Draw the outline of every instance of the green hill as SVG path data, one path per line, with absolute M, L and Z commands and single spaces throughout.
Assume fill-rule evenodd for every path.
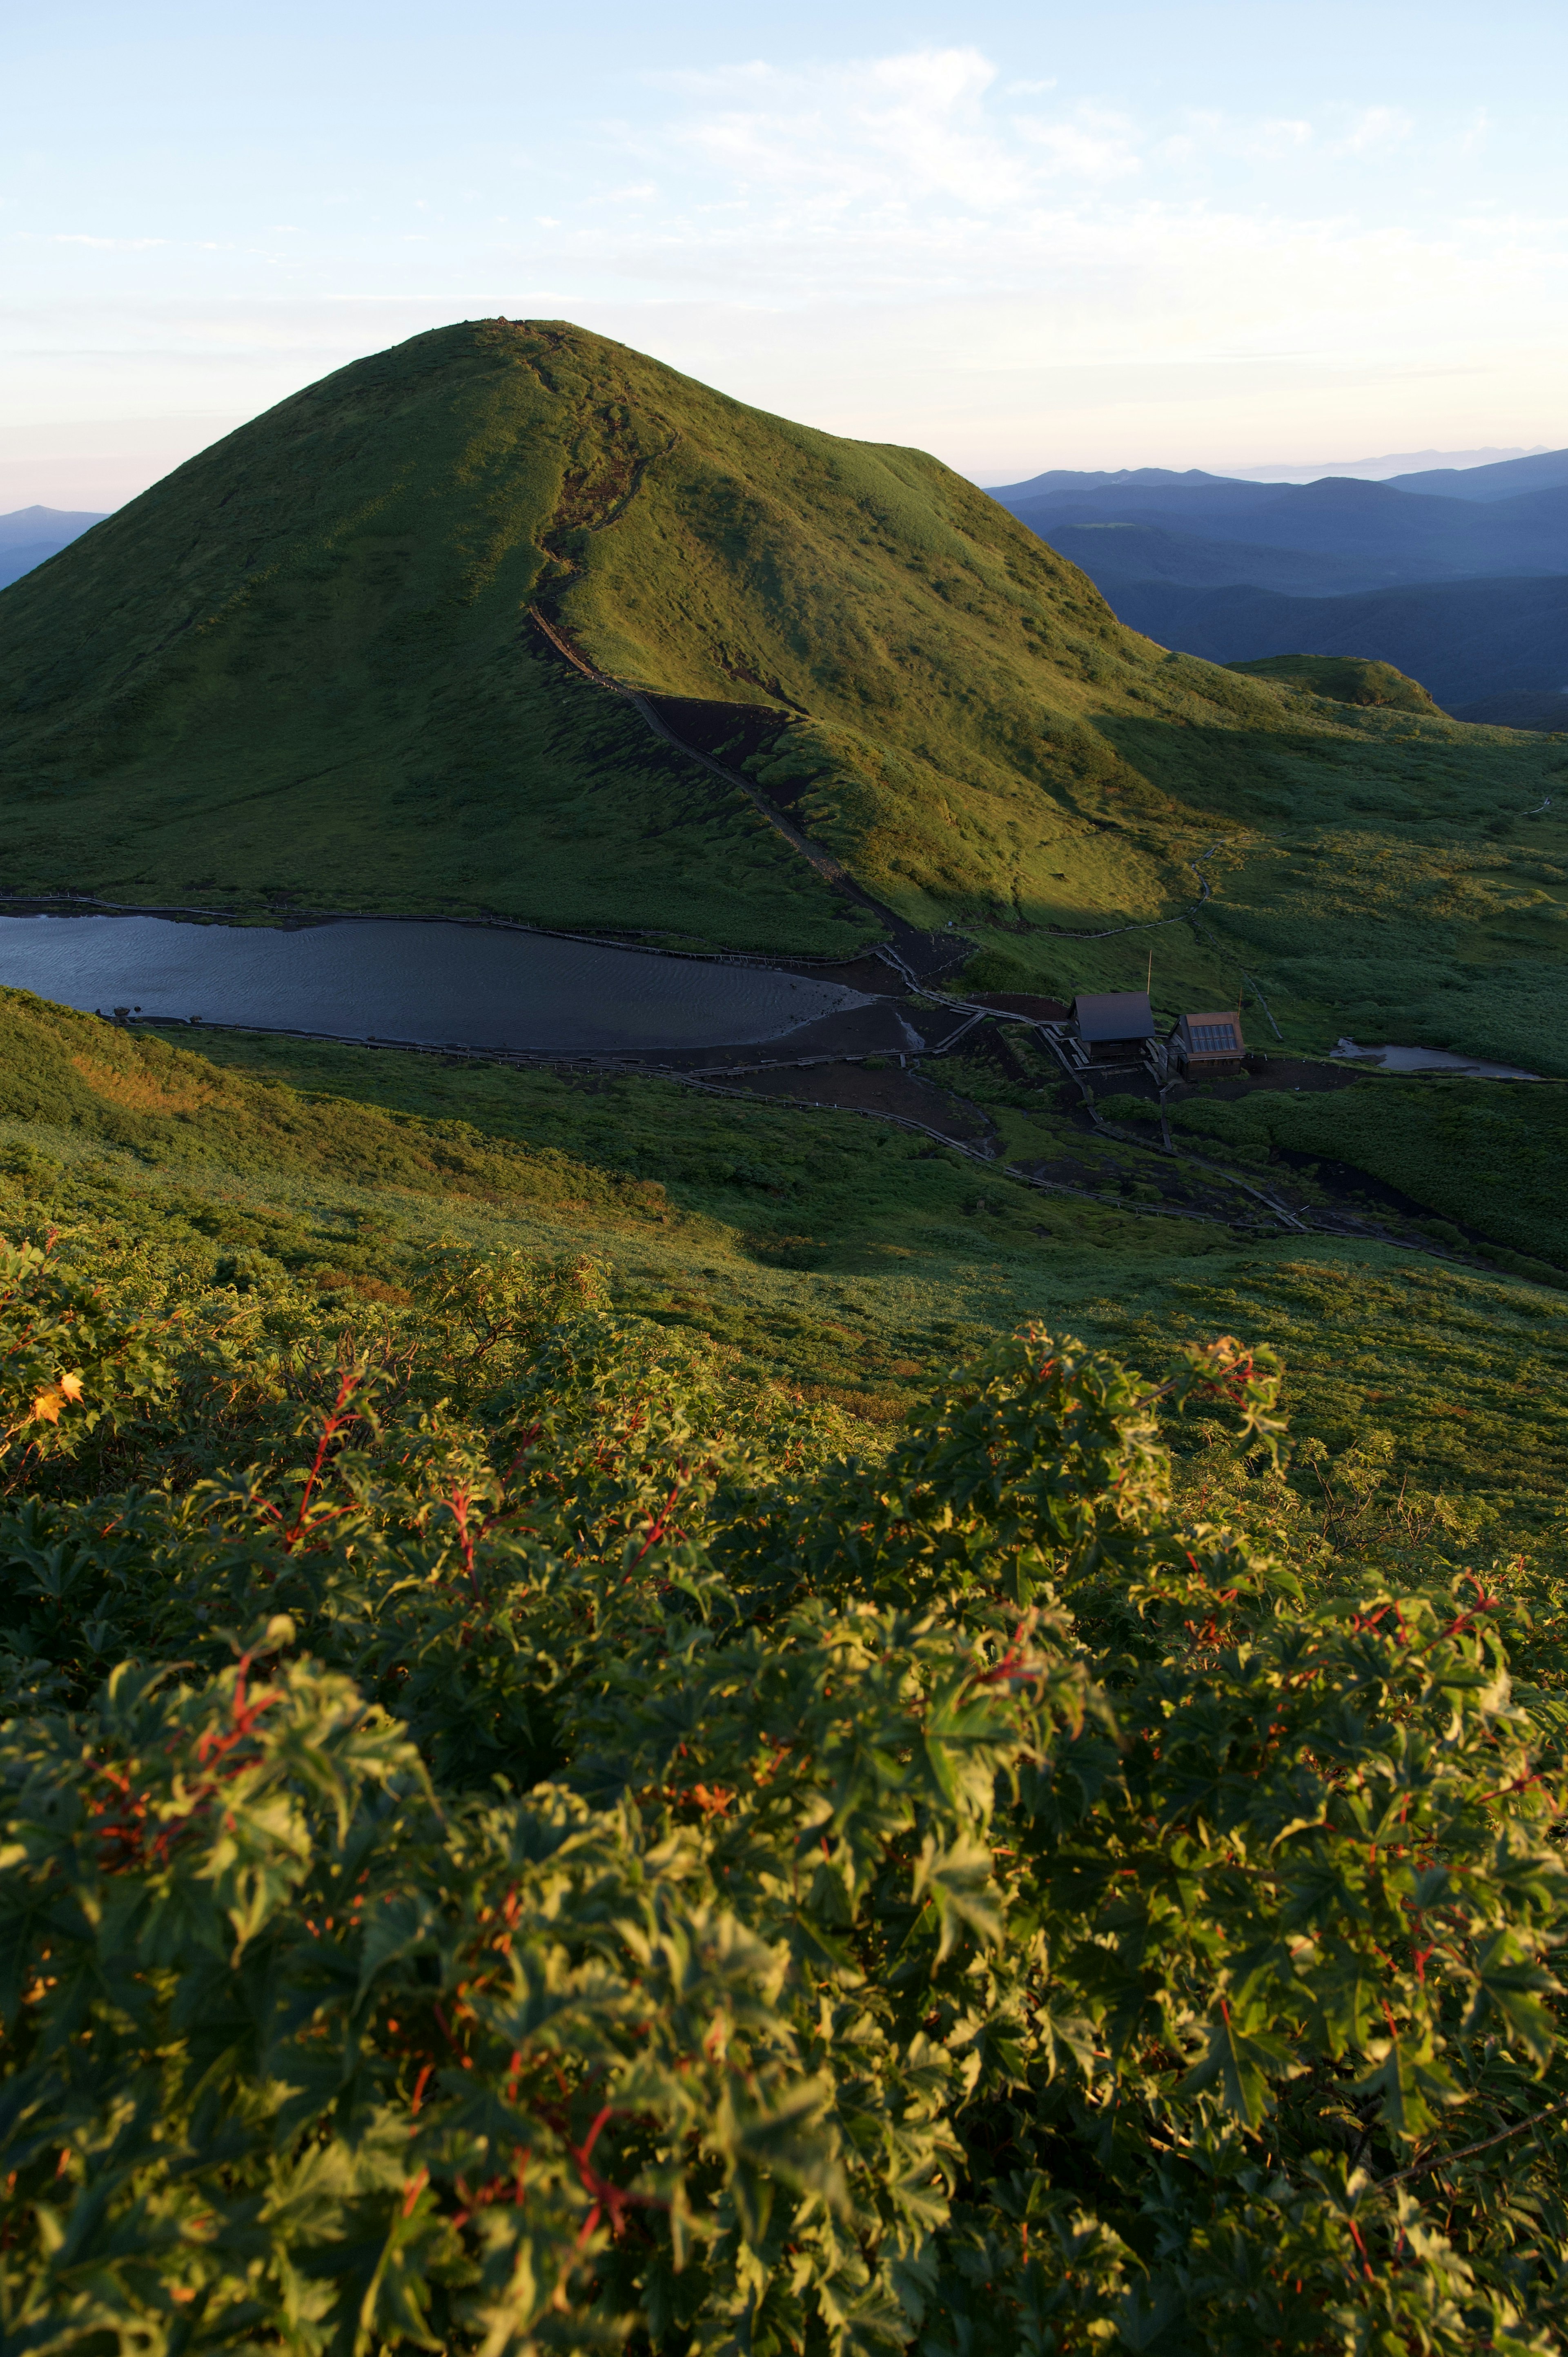
M 1439 708 L 1425 688 L 1388 662 L 1351 657 L 1293 654 L 1266 657 L 1230 663 L 1225 668 L 1241 675 L 1283 682 L 1334 701 L 1356 706 L 1377 706 L 1437 716 Z
M 1537 920 L 1559 913 L 1562 747 L 1385 706 L 1360 707 L 1165 651 L 1119 625 L 1087 578 L 966 481 L 919 453 L 832 437 L 754 411 L 619 346 L 567 326 L 494 320 L 445 328 L 337 372 L 214 447 L 0 597 L 0 767 L 8 797 L 5 887 L 260 911 L 279 905 L 505 914 L 561 926 L 638 930 L 753 947 L 824 951 L 862 939 L 873 922 L 768 822 L 773 799 L 878 898 L 918 923 L 961 922 L 1007 970 L 1057 990 L 1140 979 L 1151 942 L 1169 998 L 1243 992 L 1294 1044 L 1322 1047 L 1348 1027 L 1552 1065 L 1559 939 Z M 655 737 L 636 708 L 569 666 L 533 615 L 603 674 L 682 705 L 680 726 L 751 772 L 751 795 Z M 1215 896 L 1190 923 L 1197 860 Z

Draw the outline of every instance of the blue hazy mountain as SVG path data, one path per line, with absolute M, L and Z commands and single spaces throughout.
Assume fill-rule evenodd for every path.
M 1508 697 L 1513 711 L 1521 697 L 1552 697 L 1568 690 L 1568 574 L 1403 586 L 1349 596 L 1290 597 L 1248 584 L 1207 587 L 1103 574 L 1091 576 L 1121 620 L 1161 643 L 1223 663 L 1287 653 L 1355 656 L 1389 662 L 1424 686 L 1439 705 L 1463 717 L 1501 717 L 1470 711 L 1472 705 Z M 1544 718 L 1511 720 L 1509 725 L 1564 726 L 1564 705 L 1542 705 Z
M 63 511 L 35 505 L 0 516 L 0 589 L 24 576 L 103 519 L 102 513 Z
M 1112 478 L 1101 486 L 991 495 L 1054 546 L 1063 527 L 1104 522 L 1137 523 L 1175 533 L 1357 562 L 1367 576 L 1390 582 L 1466 578 L 1481 575 L 1568 572 L 1568 483 L 1484 500 L 1415 493 L 1354 478 L 1330 477 L 1305 486 L 1256 485 L 1212 479 L 1150 483 Z M 1298 586 L 1302 594 L 1316 594 L 1305 574 Z
M 1390 486 L 1406 491 L 1487 501 L 1508 498 L 1525 491 L 1568 486 L 1568 450 L 1559 450 L 1464 468 L 1429 469 L 1386 479 Z
M 1359 656 L 1391 662 L 1461 716 L 1534 727 L 1564 726 L 1568 694 L 1568 452 L 1554 452 L 1461 470 L 1443 468 L 1383 482 L 1332 475 L 1305 485 L 1260 484 L 1194 471 L 1146 468 L 1086 473 L 1057 468 L 991 495 L 1088 574 L 1122 621 L 1165 645 L 1224 662 L 1289 653 Z

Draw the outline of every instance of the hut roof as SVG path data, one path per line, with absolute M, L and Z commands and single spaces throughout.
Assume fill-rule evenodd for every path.
M 1244 1052 L 1244 1042 L 1239 1015 L 1234 1009 L 1185 1014 L 1179 1017 L 1178 1028 L 1189 1049 L 1196 1053 L 1239 1055 Z
M 1079 995 L 1072 1001 L 1071 1015 L 1079 1037 L 1088 1042 L 1131 1041 L 1155 1038 L 1155 1027 L 1147 991 Z

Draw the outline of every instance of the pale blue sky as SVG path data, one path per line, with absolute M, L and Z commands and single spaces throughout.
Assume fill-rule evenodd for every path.
M 1562 120 L 1568 19 L 1560 0 L 1404 5 L 1404 0 L 1208 0 L 1208 5 L 799 5 L 744 11 L 687 0 L 589 7 L 275 0 L 265 10 L 54 1 L 5 31 L 7 134 L 0 159 L 0 503 L 113 504 L 223 430 L 349 359 L 446 319 L 489 313 L 568 317 L 630 341 L 746 399 L 841 432 L 919 444 L 984 481 L 1062 465 L 1236 465 L 1423 449 L 1567 444 L 1568 203 Z

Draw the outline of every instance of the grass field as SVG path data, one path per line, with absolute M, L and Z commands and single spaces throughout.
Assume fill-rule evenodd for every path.
M 1447 1241 L 1460 1246 L 1463 1230 L 1568 1268 L 1568 1215 L 1562 1178 L 1568 1160 L 1568 1092 L 1559 1086 L 1489 1085 L 1434 1076 L 1410 1080 L 1379 1074 L 1331 1094 L 1255 1092 L 1234 1103 L 1206 1091 L 1168 1109 L 1173 1135 L 1244 1168 L 1278 1157 L 1310 1179 L 1316 1167 L 1347 1165 L 1400 1190 L 1453 1222 Z M 1156 1134 L 1150 1105 L 1118 1100 L 1115 1117 Z
M 286 905 L 485 913 L 760 949 L 850 949 L 875 922 L 814 873 L 741 792 L 656 740 L 630 706 L 571 671 L 529 619 L 538 604 L 593 663 L 638 687 L 760 712 L 776 733 L 745 764 L 875 895 L 918 922 L 963 925 L 995 974 L 1061 993 L 1141 980 L 1152 945 L 1164 1004 L 1252 1001 L 1267 1035 L 1316 1049 L 1362 1028 L 1560 1070 L 1567 849 L 1559 812 L 1568 752 L 1561 739 L 1461 726 L 1358 664 L 1251 676 L 1165 651 L 1119 626 L 1089 580 L 974 488 L 920 453 L 826 436 L 748 408 L 610 341 L 563 326 L 489 321 L 437 331 L 338 372 L 217 445 L 0 597 L 0 745 L 10 822 L 0 887 L 265 912 Z M 1189 923 L 1197 864 L 1214 894 Z
M 56 1222 L 93 1254 L 110 1238 L 153 1254 L 197 1289 L 312 1287 L 351 1304 L 398 1299 L 432 1253 L 511 1250 L 601 1260 L 623 1307 L 713 1336 L 743 1372 L 884 1427 L 981 1336 L 1033 1318 L 1157 1366 L 1172 1337 L 1230 1330 L 1282 1347 L 1296 1437 L 1359 1462 L 1369 1448 L 1394 1493 L 1447 1494 L 1505 1536 L 1552 1528 L 1568 1470 L 1568 1295 L 1380 1247 L 1314 1238 L 1240 1239 L 1223 1228 L 1140 1216 L 1133 1194 L 1094 1202 L 1034 1194 L 919 1136 L 855 1116 L 719 1101 L 658 1079 L 571 1077 L 235 1034 L 209 1037 L 197 1053 L 8 993 L 0 1003 L 0 1202 L 12 1230 Z M 1051 1118 L 994 1109 L 1021 1125 L 1009 1148 L 1049 1146 Z M 1106 1171 L 1133 1191 L 1140 1173 L 1134 1149 L 1108 1149 Z M 1277 1101 L 1285 1110 L 1342 1107 L 1339 1097 Z

